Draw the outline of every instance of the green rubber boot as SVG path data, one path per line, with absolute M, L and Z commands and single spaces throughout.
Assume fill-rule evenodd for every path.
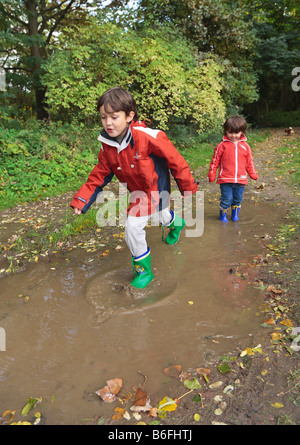
M 185 227 L 185 223 L 184 219 L 182 219 L 175 213 L 171 211 L 171 213 L 173 216 L 173 218 L 170 224 L 166 227 L 170 228 L 170 231 L 167 236 L 165 242 L 168 244 L 175 244 L 178 242 L 180 235 L 181 230 Z
M 144 288 L 153 280 L 154 276 L 151 269 L 151 260 L 150 249 L 148 246 L 147 252 L 141 256 L 132 258 L 133 269 L 135 277 L 131 283 L 132 286 L 138 288 Z

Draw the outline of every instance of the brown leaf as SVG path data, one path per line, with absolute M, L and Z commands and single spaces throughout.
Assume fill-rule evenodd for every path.
M 274 319 L 272 318 L 270 318 L 266 320 L 265 319 L 264 323 L 270 325 L 275 325 L 276 323 Z
M 122 386 L 122 379 L 118 378 L 117 378 L 106 381 L 107 385 L 100 389 L 100 390 L 96 391 L 96 394 L 100 396 L 105 402 L 110 403 L 116 400 L 116 395 L 120 390 Z
M 111 392 L 111 393 L 116 394 L 119 392 L 122 386 L 122 379 L 120 378 L 116 378 L 106 381 L 107 384 Z
M 172 365 L 171 367 L 165 368 L 163 372 L 169 376 L 172 377 L 178 377 L 181 371 L 181 365 Z
M 137 406 L 144 406 L 146 403 L 147 397 L 147 393 L 146 393 L 139 388 L 137 388 L 134 401 L 134 405 Z
M 210 369 L 206 368 L 197 368 L 196 370 L 199 375 L 204 377 L 205 380 L 208 380 L 210 375 Z
M 114 409 L 115 413 L 112 417 L 112 420 L 118 420 L 122 418 L 125 412 L 125 409 L 118 407 L 117 407 Z
M 266 290 L 268 292 L 272 292 L 276 294 L 281 294 L 282 292 L 283 291 L 279 289 L 275 289 L 277 288 L 273 285 L 269 285 Z

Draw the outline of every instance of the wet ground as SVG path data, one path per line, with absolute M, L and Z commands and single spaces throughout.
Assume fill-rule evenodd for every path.
M 94 255 L 78 249 L 56 256 L 53 262 L 34 264 L 24 272 L 1 279 L 1 285 L 6 297 L 1 306 L 1 325 L 6 331 L 6 352 L 1 354 L 1 400 L 5 400 L 6 407 L 15 406 L 17 399 L 26 401 L 29 396 L 42 397 L 44 401 L 43 413 L 49 424 L 71 424 L 96 414 L 107 416 L 109 408 L 101 403 L 95 392 L 110 378 L 121 377 L 127 390 L 139 381 L 138 370 L 148 376 L 148 384 L 153 400 L 161 400 L 166 390 L 163 369 L 179 362 L 185 369 L 209 365 L 243 339 L 248 343 L 258 330 L 261 321 L 254 315 L 261 296 L 259 290 L 248 284 L 247 277 L 240 278 L 233 272 L 241 264 L 248 264 L 257 251 L 260 239 L 266 232 L 266 226 L 274 215 L 274 208 L 249 203 L 243 210 L 241 223 L 219 224 L 214 205 L 206 204 L 204 234 L 198 238 L 187 238 L 182 234 L 179 245 L 171 246 L 162 243 L 160 227 L 148 227 L 148 238 L 152 251 L 152 260 L 155 278 L 152 284 L 144 290 L 134 290 L 128 285 L 132 275 L 129 254 L 125 246 L 114 254 L 95 261 Z
M 129 394 L 134 386 L 147 380 L 147 390 L 154 406 L 167 394 L 171 379 L 162 372 L 168 366 L 180 364 L 184 370 L 212 367 L 221 355 L 236 349 L 238 345 L 255 346 L 262 333 L 261 325 L 265 316 L 257 311 L 263 300 L 263 291 L 253 284 L 257 272 L 253 260 L 264 248 L 265 240 L 274 235 L 276 227 L 284 222 L 285 212 L 272 201 L 260 202 L 252 198 L 253 188 L 245 192 L 240 222 L 223 224 L 218 219 L 218 198 L 210 199 L 210 194 L 206 195 L 205 204 L 204 233 L 197 237 L 186 237 L 184 231 L 177 246 L 169 246 L 162 242 L 160 227 L 148 227 L 147 237 L 152 253 L 152 263 L 155 279 L 148 288 L 141 290 L 132 289 L 128 284 L 133 277 L 129 251 L 124 242 L 111 255 L 101 256 L 84 249 L 63 250 L 50 257 L 32 264 L 18 273 L 1 278 L 0 325 L 6 332 L 6 350 L 0 353 L 0 390 L 1 410 L 14 409 L 20 411 L 30 397 L 42 397 L 43 422 L 47 424 L 78 424 L 84 419 L 111 419 L 115 405 L 103 403 L 95 393 L 110 379 L 118 377 L 123 379 L 122 392 Z

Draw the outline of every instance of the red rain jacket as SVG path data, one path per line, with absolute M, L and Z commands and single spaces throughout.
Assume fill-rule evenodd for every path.
M 142 216 L 154 213 L 169 205 L 169 195 L 171 191 L 170 182 L 170 170 L 182 194 L 189 193 L 195 193 L 198 189 L 197 184 L 191 174 L 188 164 L 175 148 L 164 132 L 146 127 L 144 123 L 139 121 L 131 123 L 124 138 L 120 144 L 103 130 L 98 138 L 102 143 L 101 149 L 98 156 L 98 163 L 91 172 L 86 182 L 75 195 L 70 206 L 81 209 L 85 213 L 101 191 L 111 180 L 114 175 L 126 185 L 131 194 L 129 207 L 127 211 L 134 216 Z M 168 203 L 159 194 L 164 191 L 168 193 Z
M 248 185 L 247 172 L 251 178 L 255 180 L 259 177 L 258 176 L 255 170 L 252 153 L 250 147 L 247 142 L 247 139 L 243 134 L 239 140 L 236 142 L 231 141 L 224 135 L 222 142 L 216 146 L 209 169 L 208 176 L 210 182 L 215 181 L 217 170 L 219 167 L 219 171 L 217 179 L 217 184 L 226 183 L 238 183 Z

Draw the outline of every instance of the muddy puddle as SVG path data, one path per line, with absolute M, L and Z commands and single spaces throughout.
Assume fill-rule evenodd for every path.
M 241 211 L 241 222 L 222 224 L 217 220 L 217 204 L 207 204 L 205 208 L 205 224 L 203 236 L 191 239 L 182 235 L 179 244 L 171 246 L 162 243 L 160 227 L 150 227 L 147 232 L 148 242 L 151 248 L 155 279 L 146 290 L 132 290 L 127 284 L 133 277 L 127 246 L 103 258 L 79 248 L 52 256 L 51 262 L 37 263 L 23 272 L 1 279 L 0 325 L 6 332 L 6 350 L 0 352 L 0 410 L 14 409 L 20 412 L 29 397 L 42 397 L 43 401 L 39 409 L 45 417 L 45 424 L 78 424 L 82 420 L 96 415 L 110 417 L 115 404 L 105 404 L 95 393 L 108 379 L 119 377 L 123 378 L 123 392 L 129 392 L 132 386 L 143 382 L 140 372 L 147 376 L 146 389 L 155 404 L 168 393 L 168 379 L 162 369 L 173 364 L 180 364 L 184 370 L 201 366 L 209 367 L 220 355 L 228 352 L 238 344 L 250 345 L 260 328 L 261 318 L 255 315 L 256 309 L 261 302 L 262 294 L 234 272 L 241 262 L 247 264 L 259 253 L 261 236 L 272 234 L 277 208 L 248 202 Z

